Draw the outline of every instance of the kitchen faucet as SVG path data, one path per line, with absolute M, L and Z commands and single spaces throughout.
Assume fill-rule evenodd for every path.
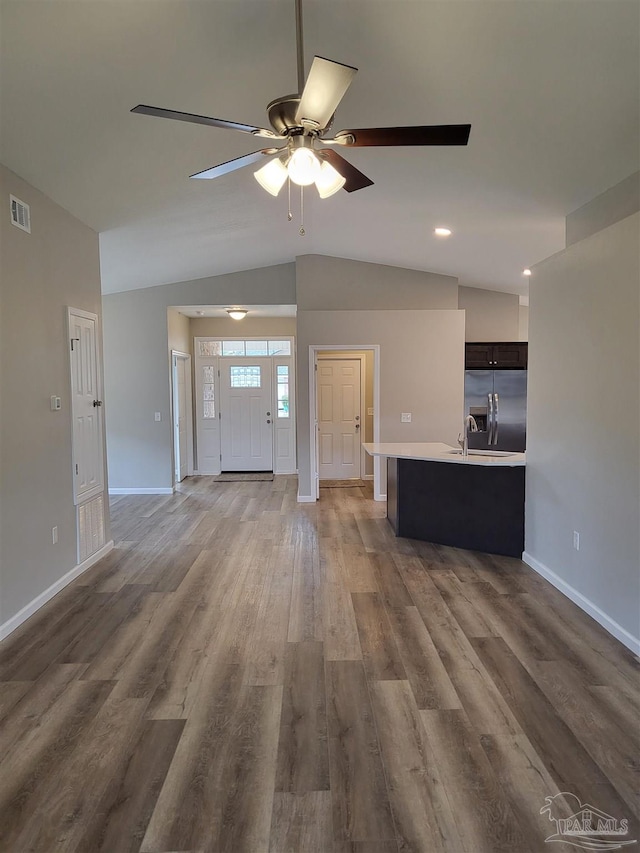
M 469 432 L 478 432 L 478 426 L 475 419 L 472 415 L 468 415 L 464 418 L 463 425 L 463 433 L 459 433 L 458 438 L 458 442 L 462 449 L 462 458 L 468 458 L 468 438 Z

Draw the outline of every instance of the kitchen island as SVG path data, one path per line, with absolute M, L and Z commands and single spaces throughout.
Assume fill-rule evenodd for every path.
M 364 443 L 364 448 L 371 456 L 387 457 L 387 516 L 397 536 L 412 538 L 461 548 L 517 557 L 521 557 L 524 544 L 525 453 L 505 452 L 498 454 L 471 450 L 465 458 L 460 450 L 439 442 L 407 443 Z

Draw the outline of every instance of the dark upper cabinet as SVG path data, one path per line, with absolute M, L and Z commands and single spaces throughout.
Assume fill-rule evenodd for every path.
M 497 342 L 495 343 L 467 343 L 465 349 L 465 369 L 500 368 L 527 369 L 528 344 L 520 342 Z

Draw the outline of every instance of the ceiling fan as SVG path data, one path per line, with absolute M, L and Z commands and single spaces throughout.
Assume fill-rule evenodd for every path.
M 335 111 L 359 69 L 315 55 L 306 83 L 304 76 L 301 0 L 295 0 L 298 85 L 298 93 L 277 98 L 268 104 L 267 111 L 271 129 L 141 104 L 133 108 L 130 112 L 239 131 L 270 141 L 272 145 L 196 173 L 189 177 L 199 179 L 212 179 L 267 159 L 267 163 L 254 173 L 259 183 L 276 197 L 287 178 L 301 186 L 316 184 L 320 197 L 325 198 L 343 188 L 349 193 L 371 186 L 374 182 L 338 153 L 336 147 L 451 145 L 467 145 L 471 124 L 352 129 L 342 130 L 331 137 L 324 136 L 332 127 Z M 280 147 L 272 146 L 276 142 L 284 142 Z

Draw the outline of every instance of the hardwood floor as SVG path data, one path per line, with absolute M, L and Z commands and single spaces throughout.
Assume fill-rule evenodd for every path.
M 542 810 L 546 799 L 564 791 L 630 825 L 624 840 L 640 839 L 638 799 L 640 715 L 637 666 L 633 656 L 522 562 L 395 538 L 380 505 L 364 487 L 323 489 L 318 505 L 296 504 L 296 478 L 278 477 L 272 482 L 220 483 L 193 477 L 172 497 L 119 497 L 111 504 L 115 550 L 62 592 L 0 646 L 0 850 L 7 853 L 126 853 L 260 853 L 436 853 L 535 853 L 557 827 Z M 555 817 L 575 812 L 576 800 L 570 796 L 553 800 Z

